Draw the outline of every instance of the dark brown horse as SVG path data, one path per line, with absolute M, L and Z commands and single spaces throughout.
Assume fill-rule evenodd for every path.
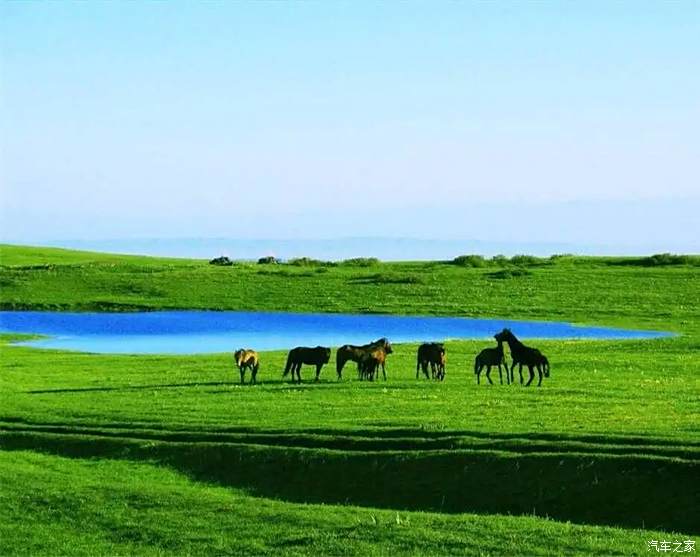
M 257 352 L 249 349 L 239 349 L 234 354 L 234 360 L 240 371 L 241 384 L 244 384 L 245 370 L 250 368 L 251 374 L 251 384 L 256 384 L 256 377 L 259 367 L 259 357 Z
M 342 371 L 344 366 L 347 361 L 353 361 L 359 364 L 365 354 L 378 347 L 384 348 L 387 353 L 391 353 L 392 351 L 391 345 L 387 338 L 381 338 L 373 342 L 361 346 L 351 345 L 343 345 L 337 349 L 336 358 L 337 379 L 342 379 Z
M 387 378 L 385 368 L 387 354 L 393 353 L 390 345 L 387 347 L 376 347 L 363 353 L 358 364 L 358 368 L 360 379 L 367 379 L 371 381 L 374 379 L 376 373 L 378 378 L 379 369 L 380 365 L 381 367 L 385 382 Z
M 444 380 L 446 358 L 444 345 L 441 343 L 424 343 L 419 346 L 417 353 L 416 380 L 418 379 L 421 368 L 426 378 L 431 378 L 428 374 L 428 367 L 430 364 L 432 379 Z
M 538 387 L 541 386 L 543 376 L 549 378 L 550 372 L 548 359 L 537 349 L 526 346 L 516 338 L 510 329 L 504 328 L 502 332 L 498 333 L 495 337 L 499 342 L 504 341 L 508 343 L 510 350 L 512 361 L 512 365 L 510 369 L 510 382 L 514 383 L 514 369 L 517 364 L 519 367 L 520 383 L 523 384 L 523 380 L 522 369 L 523 365 L 528 366 L 529 378 L 525 386 L 529 386 L 534 378 L 534 373 L 533 369 L 536 368 L 539 376 Z
M 508 366 L 504 355 L 503 344 L 503 340 L 499 340 L 498 335 L 494 335 L 498 342 L 497 348 L 487 348 L 481 351 L 475 358 L 474 371 L 477 378 L 477 384 L 480 384 L 480 374 L 483 368 L 487 367 L 486 376 L 489 384 L 494 384 L 490 378 L 491 366 L 498 366 L 500 384 L 503 384 L 502 377 L 502 372 L 501 365 L 505 365 L 506 377 L 508 382 Z
M 291 372 L 292 376 L 292 382 L 295 382 L 295 374 L 299 383 L 301 383 L 300 371 L 303 364 L 312 365 L 316 365 L 316 376 L 315 380 L 318 382 L 322 366 L 329 362 L 331 353 L 330 348 L 318 346 L 313 348 L 309 347 L 298 347 L 294 348 L 289 352 L 283 376 L 284 377 Z

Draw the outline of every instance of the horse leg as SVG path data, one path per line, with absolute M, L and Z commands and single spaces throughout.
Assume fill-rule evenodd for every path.
M 502 372 L 501 365 L 500 363 L 498 364 L 499 380 L 501 385 L 503 384 L 502 377 Z
M 519 364 L 519 369 L 520 383 L 522 386 L 523 382 L 522 367 L 523 367 L 522 363 Z
M 316 376 L 315 381 L 319 381 L 319 378 L 321 370 L 323 364 L 317 364 L 316 369 Z
M 386 382 L 387 378 L 385 369 L 385 365 L 383 362 L 382 365 L 383 378 Z
M 251 378 L 251 382 L 254 384 L 256 384 L 256 378 L 258 370 L 258 366 L 257 365 L 253 367 L 251 373 L 252 377 Z
M 514 369 L 516 365 L 516 364 L 514 361 L 510 369 L 511 383 L 514 383 Z
M 241 384 L 244 384 L 245 370 L 244 366 L 239 368 L 240 374 L 240 380 Z
M 490 377 L 491 367 L 492 366 L 487 364 L 487 367 L 486 376 L 489 382 L 489 384 L 493 384 L 493 383 Z
M 525 386 L 529 386 L 534 378 L 534 374 L 533 367 L 532 365 L 528 365 L 529 376 L 529 380 L 527 382 Z
M 539 363 L 536 367 L 537 369 L 539 378 L 537 386 L 540 387 L 542 382 L 543 376 L 542 368 L 540 364 Z
M 475 373 L 477 379 L 477 383 L 479 386 L 480 382 L 480 376 L 481 370 L 483 366 L 479 365 L 476 370 Z

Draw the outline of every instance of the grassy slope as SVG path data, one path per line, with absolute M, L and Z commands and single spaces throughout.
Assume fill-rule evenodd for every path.
M 475 386 L 469 368 L 479 342 L 450 342 L 447 383 L 415 383 L 412 346 L 399 347 L 390 364 L 389 384 L 336 383 L 327 369 L 322 384 L 293 387 L 278 381 L 284 354 L 265 353 L 259 388 L 237 387 L 228 356 L 166 357 L 100 356 L 39 351 L 3 345 L 0 381 L 0 443 L 7 448 L 40 450 L 74 457 L 93 455 L 127 462 L 96 461 L 114 467 L 115 485 L 130 485 L 124 469 L 130 459 L 160 463 L 194 478 L 256 496 L 249 505 L 271 505 L 289 522 L 301 521 L 299 540 L 318 522 L 320 533 L 367 511 L 343 507 L 299 507 L 302 502 L 351 503 L 384 508 L 529 514 L 595 524 L 648 525 L 697 534 L 698 393 L 698 269 L 687 266 L 645 269 L 610 265 L 604 260 L 570 260 L 532 269 L 530 275 L 503 280 L 488 277 L 495 269 L 466 269 L 440 264 L 383 264 L 372 268 L 260 266 L 250 264 L 218 269 L 201 262 L 51 252 L 49 268 L 27 268 L 43 263 L 45 255 L 23 247 L 0 249 L 3 306 L 48 308 L 192 307 L 498 315 L 652 327 L 683 332 L 683 337 L 653 341 L 540 343 L 554 363 L 553 375 L 542 390 Z M 374 531 L 341 544 L 324 533 L 285 547 L 285 552 L 385 552 L 450 553 L 465 551 L 530 553 L 564 551 L 565 537 L 578 527 L 534 518 L 515 518 L 503 529 L 504 517 L 411 516 L 412 523 L 440 524 L 440 537 L 430 535 L 433 527 Z M 577 531 L 574 547 L 583 552 L 643 552 L 645 535 L 596 526 Z M 187 530 L 188 536 L 201 537 L 191 551 L 211 550 L 234 540 L 258 540 L 260 551 L 279 536 L 255 513 L 247 518 L 257 535 L 221 534 L 202 521 Z M 45 456 L 49 469 L 40 479 L 64 498 L 58 507 L 49 502 L 28 513 L 34 520 L 51 522 L 51 508 L 73 507 L 82 499 L 61 490 L 61 470 L 70 470 L 89 483 L 82 461 Z M 152 540 L 139 540 L 139 548 L 178 545 L 177 507 L 189 504 L 184 496 L 155 506 L 159 517 Z M 100 521 L 93 534 L 117 545 L 103 551 L 133 551 L 129 535 L 109 526 L 120 522 L 113 517 Z M 31 466 L 23 460 L 41 457 L 0 452 L 3 483 Z M 28 495 L 18 486 L 1 506 L 11 510 Z M 43 552 L 60 551 L 48 533 L 34 539 Z M 457 546 L 433 546 L 458 524 Z M 153 469 L 155 491 L 170 481 L 162 469 Z M 125 494 L 124 505 L 138 517 L 148 515 Z M 21 522 L 22 511 L 13 511 L 9 524 Z M 204 495 L 215 488 L 191 484 Z M 279 497 L 289 502 L 271 502 L 259 497 Z M 500 527 L 483 528 L 483 519 Z M 66 543 L 79 543 L 67 533 Z
M 500 267 L 467 268 L 441 263 L 385 263 L 371 267 L 325 266 L 301 267 L 242 263 L 229 267 L 210 266 L 206 261 L 154 259 L 50 250 L 48 264 L 40 265 L 46 256 L 43 249 L 34 255 L 33 248 L 0 245 L 0 284 L 2 291 L 1 308 L 8 309 L 115 310 L 180 308 L 325 312 L 367 312 L 511 317 L 523 319 L 570 320 L 582 323 L 625 324 L 641 327 L 658 327 L 687 332 L 689 326 L 696 327 L 700 300 L 700 273 L 697 266 L 688 265 L 648 268 L 613 264 L 615 260 L 600 258 L 564 258 L 551 265 L 529 267 L 526 276 L 504 279 L 494 278 Z

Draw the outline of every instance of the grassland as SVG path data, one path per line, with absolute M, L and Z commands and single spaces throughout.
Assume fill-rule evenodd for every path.
M 442 263 L 385 263 L 369 266 L 311 264 L 307 266 L 238 264 L 218 268 L 201 261 L 129 257 L 4 246 L 0 250 L 1 304 L 6 309 L 116 310 L 181 308 L 408 313 L 550 319 L 676 331 L 679 337 L 646 341 L 539 341 L 552 362 L 552 376 L 541 389 L 476 385 L 469 367 L 482 342 L 448 342 L 448 376 L 444 384 L 415 380 L 414 345 L 400 345 L 391 357 L 388 383 L 337 382 L 328 368 L 319 384 L 291 385 L 280 380 L 284 353 L 264 353 L 259 386 L 237 386 L 229 355 L 173 356 L 112 356 L 36 350 L 6 344 L 17 337 L 4 336 L 0 382 L 0 554 L 191 553 L 258 554 L 646 554 L 648 539 L 687 539 L 698 534 L 700 395 L 700 273 L 694 264 L 646 267 L 627 260 L 571 257 L 522 265 L 459 266 Z

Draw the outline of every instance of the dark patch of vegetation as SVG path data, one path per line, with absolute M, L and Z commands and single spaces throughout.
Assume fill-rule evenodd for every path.
M 543 258 L 530 255 L 516 255 L 510 258 L 510 263 L 514 265 L 523 266 L 525 267 L 530 266 L 538 266 L 550 264 L 552 262 L 547 258 Z
M 275 270 L 261 269 L 255 274 L 265 276 L 272 276 L 294 278 L 311 277 L 315 275 L 315 272 L 310 270 L 306 271 L 299 271 L 288 269 L 283 268 L 285 267 L 281 267 Z
M 51 271 L 56 269 L 56 264 L 37 264 L 35 265 L 14 265 L 10 267 L 12 270 L 21 271 L 44 270 L 48 270 Z
M 288 261 L 289 265 L 297 266 L 301 266 L 308 267 L 306 266 L 323 267 L 332 267 L 338 265 L 334 262 L 324 261 L 307 257 L 300 257 L 298 258 L 293 258 Z
M 277 264 L 281 262 L 275 257 L 273 256 L 265 256 L 267 257 L 262 257 L 258 259 L 258 264 Z
M 700 256 L 678 255 L 667 253 L 661 254 L 656 254 L 651 256 L 634 258 L 624 258 L 611 260 L 608 264 L 612 265 L 627 266 L 635 266 L 650 267 L 661 266 L 684 265 L 689 265 L 700 266 Z
M 532 272 L 524 268 L 513 268 L 509 269 L 503 269 L 498 271 L 487 273 L 487 277 L 491 279 L 508 279 L 532 275 Z
M 470 267 L 482 267 L 486 265 L 486 261 L 484 257 L 480 255 L 470 254 L 472 255 L 463 255 L 455 257 L 452 261 L 452 263 L 459 266 Z
M 353 258 L 344 260 L 339 263 L 343 266 L 362 267 L 367 267 L 374 266 L 380 264 L 380 260 L 376 258 L 372 257 L 360 257 L 358 258 Z
M 421 277 L 414 275 L 402 275 L 377 273 L 377 274 L 356 277 L 349 280 L 350 283 L 359 284 L 422 284 L 423 282 Z
M 220 256 L 209 261 L 209 264 L 214 265 L 225 266 L 229 266 L 233 265 L 233 261 L 228 258 L 229 257 L 224 256 Z

